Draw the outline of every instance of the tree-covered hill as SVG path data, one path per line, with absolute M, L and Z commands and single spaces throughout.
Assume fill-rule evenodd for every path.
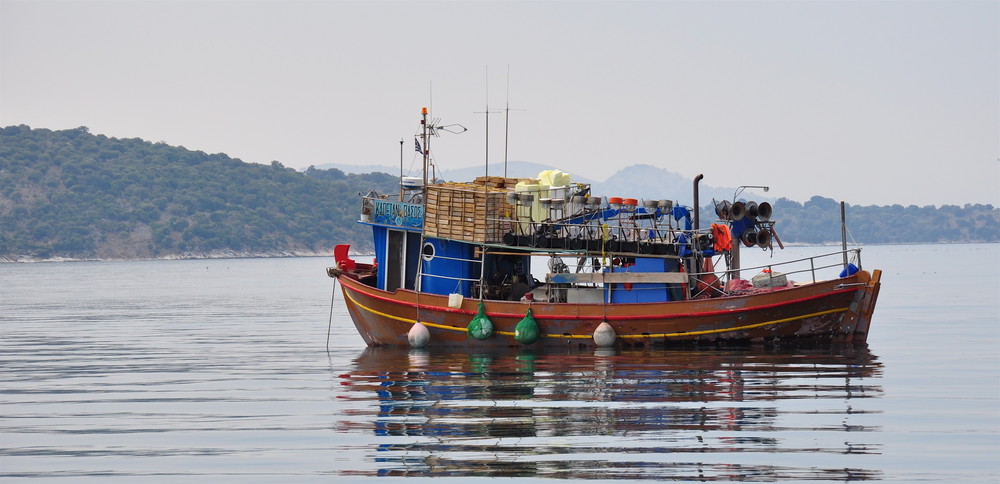
M 915 205 L 861 206 L 847 204 L 845 209 L 850 241 L 865 244 L 952 243 L 983 242 L 1000 242 L 1000 210 L 991 205 L 967 204 L 963 207 L 948 205 L 937 207 L 930 205 L 919 207 Z M 841 241 L 841 234 L 839 201 L 814 195 L 810 200 L 803 203 L 780 198 L 773 203 L 773 217 L 776 221 L 776 230 L 783 241 L 804 244 L 817 244 Z
M 227 253 L 255 255 L 328 251 L 335 243 L 349 242 L 360 250 L 371 249 L 370 233 L 355 223 L 360 206 L 358 193 L 373 188 L 380 191 L 396 190 L 398 179 L 387 174 L 347 175 L 338 170 L 310 170 L 303 174 L 274 162 L 269 166 L 244 162 L 221 154 L 211 154 L 135 139 L 118 139 L 90 134 L 86 128 L 58 131 L 17 126 L 0 129 L 0 256 L 7 259 L 65 257 L 72 258 L 146 258 L 176 256 L 196 256 Z
M 118 139 L 90 134 L 86 128 L 58 131 L 15 126 L 0 129 L 0 260 L 63 258 L 105 258 L 110 259 L 326 253 L 337 243 L 351 243 L 359 252 L 372 249 L 370 231 L 356 222 L 360 206 L 359 193 L 372 189 L 389 194 L 398 189 L 397 177 L 386 174 L 347 175 L 336 169 L 311 169 L 301 173 L 273 161 L 270 166 L 243 162 L 221 154 L 211 154 L 135 139 Z M 859 243 L 1000 242 L 1000 210 L 989 205 L 893 206 L 848 206 L 848 225 L 853 239 Z M 840 241 L 839 206 L 834 200 L 817 196 L 804 203 L 779 198 L 773 205 L 780 239 L 787 243 L 826 243 Z

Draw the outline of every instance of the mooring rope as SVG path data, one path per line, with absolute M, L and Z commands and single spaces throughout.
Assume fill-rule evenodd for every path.
M 329 344 L 331 332 L 332 324 L 332 320 L 336 291 L 337 279 L 334 279 L 333 284 L 333 290 L 331 296 L 331 303 L 330 314 L 328 324 L 328 328 L 326 344 L 326 350 L 329 355 Z

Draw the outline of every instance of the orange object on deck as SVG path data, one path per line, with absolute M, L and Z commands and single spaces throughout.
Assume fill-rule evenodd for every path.
M 719 224 L 713 223 L 711 226 L 714 242 L 713 248 L 717 252 L 726 251 L 732 249 L 732 237 L 728 226 L 724 224 Z

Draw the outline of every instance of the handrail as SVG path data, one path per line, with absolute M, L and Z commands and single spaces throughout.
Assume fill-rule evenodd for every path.
M 456 277 L 425 273 L 420 273 L 420 276 L 424 276 L 434 278 L 461 281 L 479 282 L 481 280 L 478 278 L 473 278 L 475 279 Z
M 797 263 L 810 262 L 810 267 L 806 269 L 791 270 L 782 274 L 787 276 L 795 274 L 810 273 L 812 277 L 813 282 L 817 282 L 816 273 L 821 270 L 844 266 L 840 260 L 827 264 L 816 266 L 815 262 L 819 259 L 838 257 L 849 253 L 853 253 L 859 269 L 861 268 L 860 248 L 853 248 L 845 251 L 843 250 L 775 263 L 749 267 L 741 267 L 738 271 L 750 271 L 755 270 L 762 271 L 766 269 L 773 272 L 772 269 L 776 267 L 783 268 Z M 712 275 L 719 276 L 720 272 L 725 278 L 730 276 L 738 270 L 732 269 L 728 269 L 712 272 L 693 272 L 689 274 L 693 277 Z
M 837 251 L 813 256 L 750 267 L 741 268 L 740 271 L 755 270 L 761 271 L 767 269 L 773 273 L 774 268 L 783 269 L 798 263 L 809 262 L 808 268 L 790 270 L 780 273 L 786 276 L 808 273 L 812 278 L 812 282 L 817 282 L 817 272 L 827 269 L 843 267 L 839 257 L 844 254 L 854 253 L 854 259 L 860 269 L 860 247 L 844 251 Z M 727 278 L 737 271 L 732 269 L 709 272 L 697 272 L 685 273 L 692 282 L 707 276 L 712 276 L 722 279 Z M 707 291 L 718 292 L 721 296 L 727 293 L 726 289 L 706 285 L 691 296 L 695 297 Z M 816 265 L 817 260 L 838 257 L 836 261 Z M 659 290 L 659 288 L 633 286 L 630 290 Z M 641 283 L 641 279 L 637 278 L 636 283 Z M 629 274 L 625 272 L 615 274 Z
M 460 281 L 479 282 L 482 278 L 466 278 L 427 273 L 422 269 L 423 265 L 421 264 L 416 276 L 418 280 L 423 277 L 427 277 Z M 433 257 L 434 259 L 439 258 L 447 260 L 451 260 L 469 263 L 477 263 L 481 265 L 486 262 L 482 259 L 470 259 L 451 257 L 435 254 Z

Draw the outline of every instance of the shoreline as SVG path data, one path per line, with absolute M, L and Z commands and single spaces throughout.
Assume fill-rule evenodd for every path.
M 149 261 L 194 260 L 233 259 L 260 258 L 284 258 L 307 257 L 333 257 L 333 252 L 332 250 L 319 252 L 315 251 L 286 251 L 264 252 L 216 251 L 205 253 L 190 253 L 166 255 L 161 257 L 139 258 L 102 258 L 98 257 L 86 258 L 60 257 L 40 258 L 14 255 L 6 256 L 0 256 L 0 264 L 66 263 L 77 262 L 116 262 Z M 350 256 L 370 256 L 374 253 L 351 253 Z
M 142 261 L 195 260 L 260 258 L 328 257 L 333 257 L 333 250 L 327 251 L 284 251 L 264 252 L 214 251 L 206 253 L 195 253 L 173 254 L 160 257 L 144 258 L 81 258 L 63 257 L 37 258 L 29 256 L 12 255 L 0 256 L 0 265 L 5 264 L 57 263 L 64 262 L 117 262 Z M 942 244 L 957 245 L 986 244 L 994 242 L 976 241 L 966 242 L 923 242 L 901 243 L 872 243 L 861 245 L 855 244 L 848 247 L 857 247 L 895 245 L 919 245 Z M 833 242 L 822 244 L 794 243 L 785 243 L 785 247 L 840 247 L 840 243 Z M 351 251 L 349 256 L 373 256 L 374 252 L 355 252 Z

